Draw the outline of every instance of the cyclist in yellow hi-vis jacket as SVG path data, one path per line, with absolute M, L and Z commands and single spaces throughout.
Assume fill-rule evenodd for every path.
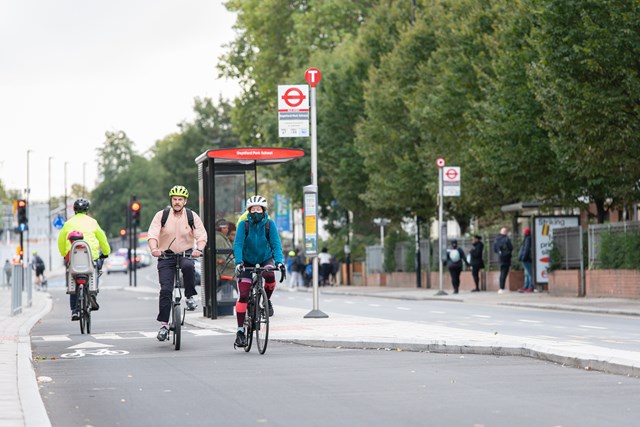
M 91 249 L 93 260 L 100 264 L 99 258 L 107 257 L 111 251 L 107 238 L 97 221 L 93 218 L 87 215 L 91 203 L 87 199 L 80 198 L 74 202 L 74 209 L 75 215 L 66 221 L 58 236 L 58 248 L 61 256 L 66 257 L 71 247 L 71 242 L 67 237 L 73 231 L 82 233 L 84 242 L 85 240 Z M 78 320 L 79 316 L 76 306 L 76 294 L 70 294 L 70 306 L 72 313 L 72 320 Z M 94 312 L 99 308 L 95 295 L 91 295 L 91 307 Z

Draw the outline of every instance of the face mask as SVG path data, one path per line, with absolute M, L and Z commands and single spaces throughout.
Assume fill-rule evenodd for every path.
M 253 212 L 248 215 L 253 223 L 257 223 L 261 222 L 264 218 L 265 213 Z

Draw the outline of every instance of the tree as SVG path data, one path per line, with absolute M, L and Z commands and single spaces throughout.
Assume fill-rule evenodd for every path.
M 536 24 L 532 31 L 532 43 L 540 57 L 531 68 L 531 76 L 536 96 L 543 108 L 543 126 L 549 133 L 552 150 L 562 167 L 570 173 L 573 184 L 566 190 L 575 203 L 586 200 L 596 204 L 598 221 L 603 223 L 607 209 L 638 200 L 640 175 L 640 143 L 639 139 L 640 85 L 638 58 L 640 54 L 640 5 L 637 1 L 589 0 L 528 0 L 527 4 L 535 14 Z

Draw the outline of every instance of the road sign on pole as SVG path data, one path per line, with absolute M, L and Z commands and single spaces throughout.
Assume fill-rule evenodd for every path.
M 443 195 L 448 196 L 459 197 L 461 193 L 460 189 L 461 183 L 460 167 L 443 167 Z
M 279 133 L 280 137 L 309 137 L 309 87 L 306 85 L 278 85 L 278 111 Z

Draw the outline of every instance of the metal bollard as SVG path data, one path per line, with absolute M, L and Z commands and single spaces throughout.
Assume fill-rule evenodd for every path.
M 27 297 L 27 307 L 31 307 L 32 306 L 33 296 L 33 278 L 31 273 L 31 269 L 27 268 L 28 269 L 25 269 Z
M 13 316 L 22 312 L 22 293 L 24 277 L 24 270 L 22 265 L 13 265 L 12 282 L 12 300 L 11 315 Z

